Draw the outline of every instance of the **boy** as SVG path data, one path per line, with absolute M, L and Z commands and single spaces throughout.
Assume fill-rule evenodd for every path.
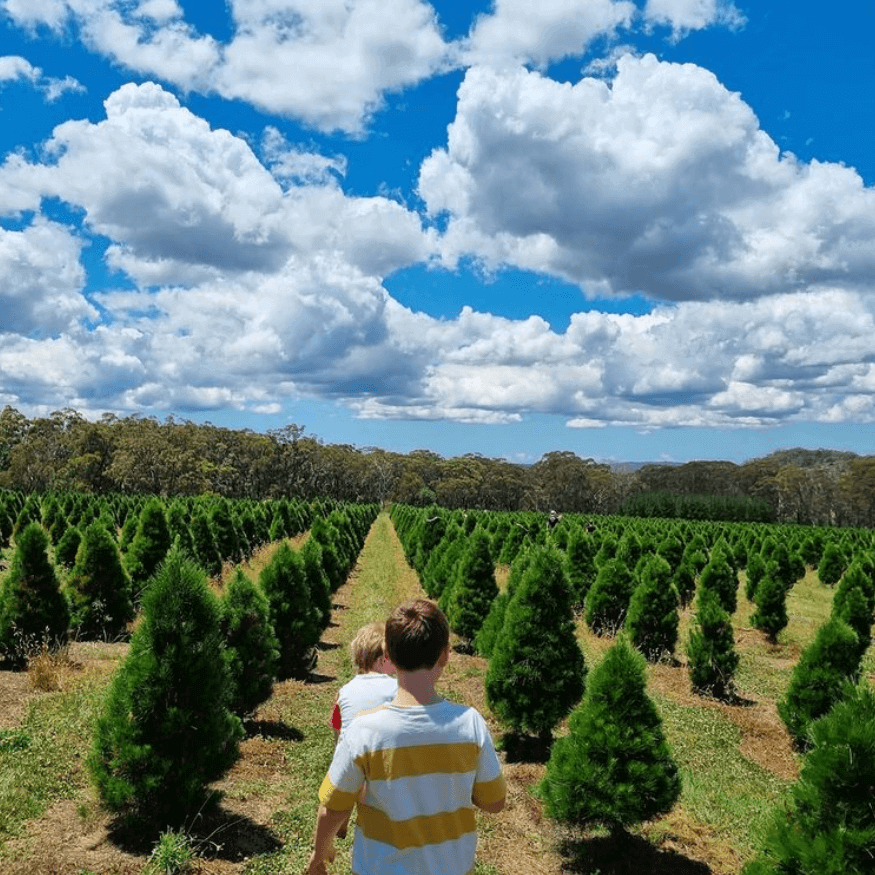
M 504 808 L 505 783 L 486 723 L 476 709 L 448 702 L 435 692 L 435 685 L 450 656 L 450 630 L 443 612 L 432 602 L 420 599 L 397 606 L 385 624 L 385 651 L 398 673 L 398 692 L 389 704 L 357 715 L 354 732 L 342 733 L 319 795 L 315 845 L 307 870 L 310 875 L 327 873 L 326 861 L 334 858 L 333 837 L 358 801 L 358 817 L 352 855 L 352 871 L 357 875 L 465 875 L 473 869 L 478 836 L 474 806 L 495 813 Z
M 505 783 L 489 731 L 481 715 L 474 709 L 446 701 L 435 692 L 435 685 L 449 659 L 449 629 L 446 618 L 435 603 L 422 599 L 402 604 L 391 613 L 385 625 L 385 651 L 397 670 L 398 692 L 390 703 L 356 717 L 355 732 L 342 734 L 319 793 L 320 803 L 314 847 L 308 866 L 308 875 L 325 875 L 326 861 L 333 858 L 333 837 L 358 800 L 358 817 L 352 856 L 352 871 L 357 875 L 465 875 L 473 869 L 477 838 L 475 807 L 497 814 L 505 805 Z
M 394 677 L 394 667 L 385 656 L 383 647 L 384 623 L 374 622 L 361 628 L 350 644 L 350 655 L 359 673 L 341 688 L 336 699 L 330 722 L 337 739 L 342 728 L 346 727 L 359 712 L 376 707 L 392 700 L 397 691 L 397 681 Z

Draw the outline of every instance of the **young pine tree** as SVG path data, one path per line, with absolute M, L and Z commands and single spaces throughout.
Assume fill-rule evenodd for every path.
M 48 538 L 40 523 L 32 522 L 20 529 L 15 539 L 16 547 L 8 574 L 0 582 L 0 653 L 5 659 L 5 668 L 17 670 L 26 667 L 28 656 L 37 651 L 45 644 L 53 651 L 67 643 L 70 620 L 70 607 L 66 596 L 61 590 L 57 576 L 48 555 Z
M 836 543 L 831 541 L 824 548 L 817 570 L 820 582 L 829 585 L 833 585 L 839 581 L 847 565 L 846 559 L 842 548 Z
M 776 811 L 761 854 L 744 868 L 743 875 L 871 875 L 875 858 L 875 821 L 872 814 L 872 801 L 875 796 L 875 695 L 869 686 L 845 684 L 842 695 L 828 714 L 811 725 L 811 748 L 805 757 L 798 782 L 792 787 L 789 806 Z
M 171 544 L 163 503 L 157 498 L 151 498 L 144 506 L 139 516 L 136 533 L 125 556 L 125 565 L 133 585 L 134 601 L 138 600 L 146 584 L 166 556 Z
M 477 528 L 469 538 L 467 548 L 460 560 L 455 581 L 448 601 L 446 613 L 450 626 L 460 637 L 468 642 L 472 642 L 483 623 L 498 592 L 494 571 L 494 565 L 490 550 L 490 538 L 482 528 Z
M 279 657 L 279 643 L 270 620 L 270 608 L 266 597 L 238 566 L 220 602 L 220 623 L 225 647 L 223 657 L 228 667 L 231 689 L 228 706 L 233 713 L 242 718 L 249 714 L 270 697 L 277 672 Z
M 678 607 L 679 598 L 671 579 L 671 568 L 667 561 L 652 553 L 644 559 L 639 583 L 632 595 L 626 620 L 626 628 L 632 645 L 642 652 L 648 661 L 655 662 L 664 656 L 672 657 L 677 639 L 679 622 Z
M 503 627 L 507 606 L 513 596 L 531 557 L 532 552 L 528 551 L 522 555 L 517 557 L 512 564 L 508 578 L 506 590 L 502 592 L 494 599 L 489 611 L 474 640 L 474 648 L 482 657 L 491 658 L 495 643 Z
M 190 528 L 192 537 L 194 556 L 196 560 L 210 577 L 215 577 L 221 574 L 222 568 L 222 559 L 217 546 L 214 533 L 207 512 L 201 508 L 196 508 L 192 515 Z
M 304 565 L 299 553 L 291 548 L 287 542 L 283 542 L 277 550 L 271 561 L 261 572 L 259 580 L 262 591 L 268 600 L 270 611 L 270 621 L 280 645 L 280 656 L 278 670 L 278 679 L 297 678 L 307 678 L 316 661 L 314 648 L 320 637 L 322 629 L 318 610 L 312 603 Z
M 746 573 L 745 596 L 747 600 L 753 602 L 755 598 L 757 588 L 766 573 L 766 563 L 762 556 L 759 552 L 754 552 L 749 555 Z
M 580 698 L 585 688 L 586 666 L 576 638 L 569 590 L 561 556 L 553 547 L 531 547 L 529 562 L 506 609 L 502 628 L 494 644 L 485 682 L 487 703 L 492 710 L 517 733 L 530 733 L 548 740 L 553 728 L 571 709 Z
M 737 605 L 738 574 L 723 552 L 715 551 L 712 556 L 701 572 L 699 583 L 700 588 L 709 588 L 716 594 L 724 610 L 730 615 L 735 612 Z
M 754 598 L 756 610 L 751 616 L 750 621 L 753 626 L 765 633 L 769 642 L 773 644 L 777 643 L 777 634 L 786 627 L 788 620 L 786 605 L 786 585 L 780 576 L 780 568 L 775 560 L 770 560 L 766 573 L 759 583 Z
M 143 597 L 143 621 L 133 635 L 128 656 L 113 680 L 95 729 L 89 768 L 104 804 L 113 811 L 134 815 L 161 826 L 176 826 L 199 811 L 211 796 L 208 785 L 222 776 L 238 758 L 242 724 L 227 708 L 231 689 L 224 657 L 217 600 L 209 592 L 203 571 L 176 548 L 169 553 Z
M 67 580 L 67 585 L 72 607 L 72 622 L 78 636 L 86 640 L 102 640 L 113 639 L 125 633 L 127 623 L 134 618 L 134 609 L 131 597 L 131 581 L 124 568 L 115 542 L 102 524 L 98 522 L 90 525 L 86 530 L 78 551 L 76 562 Z
M 789 732 L 797 749 L 805 751 L 809 744 L 809 731 L 813 722 L 827 713 L 840 696 L 844 682 L 850 680 L 856 682 L 859 675 L 860 657 L 859 639 L 853 629 L 839 617 L 833 617 L 820 627 L 813 641 L 803 652 L 793 671 L 785 696 L 777 703 L 777 710 Z
M 873 615 L 875 608 L 875 590 L 871 573 L 866 567 L 863 561 L 855 559 L 841 579 L 833 598 L 832 615 L 841 617 L 848 623 L 858 636 L 861 653 L 865 653 L 871 643 L 871 631 Z
M 305 542 L 300 551 L 300 555 L 303 563 L 311 601 L 318 614 L 320 630 L 326 629 L 330 623 L 332 606 L 330 582 L 323 566 L 323 549 L 314 539 L 310 538 Z
M 620 559 L 606 559 L 599 569 L 596 579 L 587 596 L 585 618 L 587 624 L 596 635 L 615 634 L 623 625 L 635 584 L 633 576 L 625 564 Z
M 734 638 L 730 615 L 722 606 L 718 597 L 712 589 L 700 586 L 696 604 L 696 613 L 687 648 L 688 661 L 693 690 L 718 698 L 729 698 L 734 692 L 733 678 L 740 658 L 734 647 Z
M 581 527 L 575 527 L 569 535 L 566 550 L 566 567 L 572 594 L 572 603 L 577 606 L 583 606 L 588 592 L 595 579 L 597 571 L 595 564 L 596 548 L 592 538 Z
M 545 802 L 545 812 L 549 817 L 582 827 L 599 824 L 615 832 L 670 811 L 679 796 L 681 788 L 679 773 L 663 734 L 661 720 L 645 689 L 644 659 L 620 636 L 590 675 L 584 700 L 574 711 L 569 720 L 569 734 L 556 740 L 539 791 Z
M 82 538 L 82 534 L 79 528 L 73 525 L 69 525 L 61 537 L 55 548 L 55 560 L 57 564 L 65 568 L 71 568 L 75 561 Z

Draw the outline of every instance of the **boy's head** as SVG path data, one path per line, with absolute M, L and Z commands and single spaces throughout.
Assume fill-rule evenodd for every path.
M 449 626 L 446 617 L 435 603 L 424 599 L 415 599 L 401 604 L 392 611 L 385 624 L 385 645 L 388 657 L 399 670 L 410 672 L 434 667 L 441 655 L 449 644 Z
M 350 643 L 350 652 L 352 660 L 360 673 L 366 673 L 372 671 L 384 655 L 383 643 L 384 639 L 384 624 L 380 622 L 373 622 L 361 628 Z

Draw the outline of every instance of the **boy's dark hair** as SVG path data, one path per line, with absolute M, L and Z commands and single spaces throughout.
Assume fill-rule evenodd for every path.
M 437 662 L 441 654 L 449 643 L 449 626 L 446 616 L 435 603 L 425 599 L 416 599 L 401 604 L 393 610 L 386 621 L 385 630 L 385 639 L 387 654 L 394 665 L 400 670 L 410 672 L 425 668 L 432 668 Z

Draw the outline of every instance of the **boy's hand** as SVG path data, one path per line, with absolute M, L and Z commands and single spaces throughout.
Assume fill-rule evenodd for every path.
M 311 853 L 306 875 L 328 875 L 327 863 L 334 861 L 336 854 L 336 849 L 332 843 L 327 859 L 317 859 L 315 851 Z
M 327 865 L 325 860 L 317 860 L 314 852 L 312 853 L 306 871 L 306 875 L 328 875 Z

